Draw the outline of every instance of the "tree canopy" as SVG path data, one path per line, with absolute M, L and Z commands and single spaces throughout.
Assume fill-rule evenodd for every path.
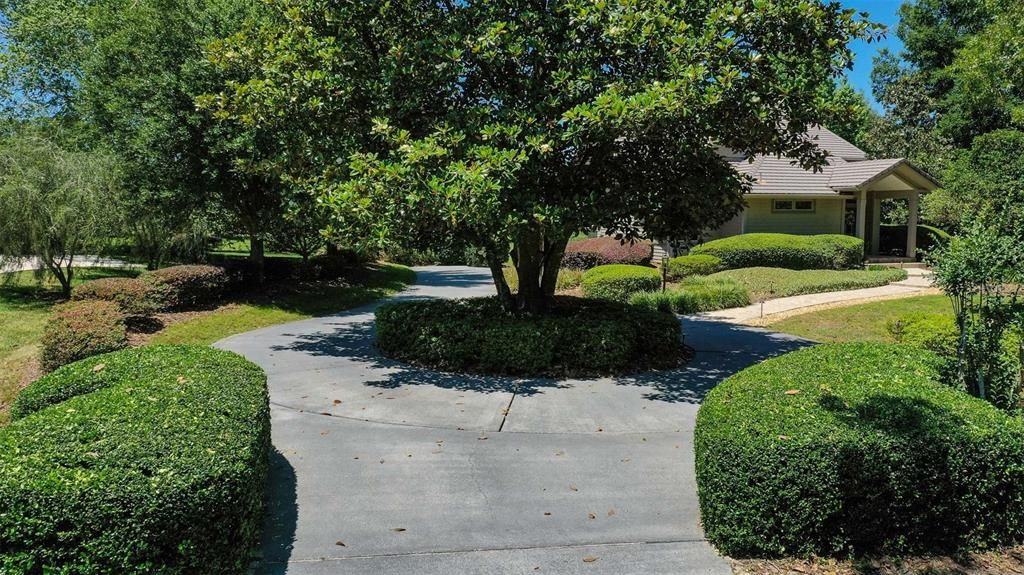
M 498 289 L 510 307 L 539 312 L 550 298 L 566 241 L 579 230 L 600 229 L 628 241 L 644 236 L 689 238 L 729 220 L 741 207 L 747 183 L 718 152 L 722 146 L 748 154 L 778 154 L 810 168 L 823 164 L 826 154 L 804 138 L 808 127 L 825 119 L 823 96 L 850 62 L 849 42 L 873 35 L 874 26 L 836 2 L 790 2 L 763 0 L 676 2 L 505 1 L 352 3 L 342 5 L 324 0 L 277 0 L 280 19 L 232 38 L 214 53 L 221 65 L 258 71 L 255 76 L 209 98 L 227 121 L 279 132 L 287 146 L 276 156 L 280 172 L 315 185 L 333 211 L 332 232 L 377 243 L 427 247 L 456 238 L 486 249 Z M 510 294 L 500 269 L 510 253 L 520 281 L 518 296 Z

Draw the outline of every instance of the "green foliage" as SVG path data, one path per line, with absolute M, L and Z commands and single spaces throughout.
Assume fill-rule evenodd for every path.
M 445 370 L 516 375 L 574 376 L 607 374 L 656 367 L 672 367 L 680 360 L 681 330 L 676 316 L 611 302 L 559 297 L 549 313 L 538 316 L 506 312 L 495 298 L 384 303 L 376 312 L 377 345 L 386 356 Z
M 858 270 L 795 270 L 779 268 L 753 267 L 725 271 L 714 274 L 711 279 L 729 279 L 737 282 L 750 292 L 754 300 L 761 300 L 798 295 L 874 287 L 904 280 L 908 277 L 906 270 L 890 267 L 880 267 L 876 269 Z
M 1024 537 L 1024 422 L 938 382 L 937 358 L 928 352 L 904 346 L 860 343 L 817 346 L 765 361 L 727 379 L 708 394 L 698 413 L 695 435 L 697 485 L 705 534 L 722 552 L 732 557 L 864 553 L 943 553 L 1015 543 Z
M 816 235 L 812 236 L 766 233 L 756 233 L 733 236 L 711 241 L 693 248 L 690 254 L 699 255 L 711 255 L 721 259 L 726 269 L 748 268 L 761 266 L 794 269 L 845 269 L 860 266 L 864 258 L 864 243 L 860 239 L 843 235 Z
M 158 269 L 142 276 L 142 280 L 151 283 L 153 296 L 163 310 L 178 310 L 193 309 L 215 303 L 224 295 L 228 287 L 229 279 L 224 269 L 216 266 L 202 265 L 184 265 Z
M 70 297 L 74 257 L 99 250 L 107 240 L 117 221 L 117 212 L 111 209 L 117 190 L 117 173 L 115 164 L 107 155 L 96 152 L 82 152 L 66 149 L 49 139 L 27 133 L 6 138 L 0 144 L 0 256 L 16 259 L 34 256 L 59 280 L 65 297 Z
M 45 326 L 41 342 L 41 362 L 44 370 L 51 371 L 59 367 L 84 358 L 125 348 L 128 344 L 125 323 L 125 317 L 118 304 L 110 301 L 91 300 L 71 302 L 55 307 Z
M 585 271 L 581 270 L 566 269 L 564 268 L 559 270 L 556 285 L 556 291 L 563 291 L 576 289 L 581 285 Z M 503 270 L 506 282 L 512 291 L 518 291 L 518 279 L 515 268 L 507 265 Z
M 430 247 L 454 238 L 485 249 L 494 271 L 506 260 L 511 246 L 521 285 L 515 298 L 495 273 L 499 294 L 509 307 L 541 311 L 553 293 L 555 275 L 567 240 L 579 231 L 598 228 L 630 241 L 642 236 L 694 237 L 731 219 L 742 207 L 746 182 L 718 152 L 718 146 L 784 156 L 808 167 L 823 165 L 826 155 L 801 135 L 825 119 L 823 96 L 852 61 L 851 42 L 874 37 L 877 28 L 837 3 L 743 0 L 727 3 L 660 0 L 623 9 L 619 4 L 574 0 L 556 3 L 496 2 L 338 4 L 327 0 L 275 0 L 278 16 L 215 47 L 211 59 L 229 74 L 251 72 L 247 81 L 234 82 L 202 101 L 227 123 L 273 134 L 281 144 L 275 167 L 295 179 L 313 182 L 333 212 L 333 233 L 379 246 Z
M 929 262 L 934 270 L 934 283 L 951 298 L 959 334 L 959 344 L 951 383 L 965 388 L 973 395 L 986 399 L 1005 409 L 1018 409 L 1023 376 L 1020 358 L 1024 358 L 1024 347 L 1018 345 L 1016 352 L 1017 361 L 1010 364 L 1005 361 L 1004 343 L 1009 332 L 1024 333 L 1024 245 L 1019 234 L 1008 235 L 1005 227 L 1017 227 L 1021 223 L 1007 214 L 999 214 L 1003 224 L 992 224 L 981 218 L 972 223 L 966 231 L 929 255 Z
M 965 215 L 971 218 L 984 217 L 1005 217 L 1008 221 L 1024 220 L 1024 131 L 1006 129 L 996 131 L 976 137 L 969 149 L 961 150 L 944 174 L 944 185 L 951 205 L 943 208 L 951 213 L 950 218 L 955 230 L 966 224 L 962 220 Z
M 847 79 L 843 77 L 826 95 L 827 109 L 827 116 L 822 125 L 854 145 L 860 147 L 865 145 L 864 134 L 878 119 L 878 114 L 874 111 L 863 92 L 856 89 L 849 83 Z
M 723 265 L 722 260 L 716 256 L 696 254 L 694 255 L 685 255 L 669 259 L 667 263 L 667 271 L 669 280 L 674 281 L 688 277 L 708 275 L 723 270 Z
M 957 326 L 952 316 L 948 314 L 912 314 L 887 322 L 887 330 L 895 342 L 928 350 L 943 358 L 951 358 L 956 356 L 959 345 L 959 338 Z
M 15 422 L 0 431 L 0 527 L 4 543 L 0 548 L 0 571 L 7 573 L 51 573 L 65 575 L 84 573 L 165 574 L 237 574 L 246 570 L 263 521 L 263 495 L 271 437 L 265 375 L 257 366 L 231 353 L 204 347 L 154 346 L 95 357 L 62 368 L 27 387 L 14 405 Z
M 127 278 L 113 277 L 93 280 L 81 284 L 73 288 L 72 299 L 76 301 L 89 300 L 103 300 L 115 303 L 125 316 L 147 316 L 160 310 L 161 304 L 152 283 L 138 278 Z
M 642 292 L 634 294 L 629 300 L 630 304 L 652 310 L 667 311 L 682 314 L 690 314 L 745 306 L 750 304 L 750 296 L 745 288 L 734 280 L 725 278 L 692 277 L 685 280 L 676 288 L 663 292 Z
M 622 302 L 626 302 L 634 293 L 655 291 L 661 288 L 662 284 L 661 273 L 658 269 L 640 266 L 619 264 L 612 264 L 592 268 L 584 273 L 581 284 L 582 292 L 585 297 Z

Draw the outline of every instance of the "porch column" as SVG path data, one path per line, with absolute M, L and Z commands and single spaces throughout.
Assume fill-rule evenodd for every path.
M 919 191 L 915 190 L 908 194 L 908 209 L 907 242 L 906 257 L 916 259 L 916 245 L 918 216 L 919 206 L 918 208 Z
M 866 216 L 867 194 L 866 190 L 860 190 L 857 195 L 856 232 L 856 237 L 866 241 Z
M 876 193 L 876 197 L 872 198 L 871 202 L 872 206 L 872 219 L 871 255 L 878 256 L 880 252 L 880 230 L 881 208 L 881 202 Z

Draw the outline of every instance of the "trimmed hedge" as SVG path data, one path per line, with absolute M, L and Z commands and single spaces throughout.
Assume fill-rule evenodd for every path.
M 731 269 L 764 266 L 794 269 L 846 269 L 860 266 L 864 258 L 864 242 L 860 239 L 843 235 L 815 235 L 811 236 L 767 233 L 755 233 L 733 236 L 711 241 L 691 249 L 691 255 L 712 255 L 721 259 L 726 269 Z
M 604 265 L 590 269 L 584 274 L 581 284 L 582 292 L 585 297 L 612 301 L 625 302 L 635 293 L 660 290 L 662 283 L 661 273 L 658 269 L 632 265 Z
M 0 433 L 0 573 L 102 574 L 235 574 L 244 572 L 261 527 L 270 427 L 265 375 L 257 366 L 232 353 L 199 346 L 156 346 L 101 355 L 65 367 L 31 384 L 17 399 L 11 413 L 17 418 Z
M 990 404 L 937 382 L 941 361 L 932 353 L 907 346 L 858 343 L 827 345 L 802 350 L 760 363 L 727 379 L 708 394 L 698 414 L 695 435 L 697 485 L 705 534 L 725 554 L 736 557 L 887 552 L 892 553 L 943 553 L 1015 543 L 1024 540 L 1024 420 L 1004 414 Z
M 650 264 L 653 256 L 653 245 L 651 241 L 626 242 L 610 237 L 598 237 L 568 242 L 560 267 L 577 270 L 585 270 L 603 265 L 615 264 L 636 265 L 645 266 Z
M 686 255 L 669 259 L 667 263 L 667 274 L 669 279 L 674 281 L 689 277 L 710 275 L 724 269 L 722 261 L 720 258 L 710 255 Z
M 496 298 L 385 303 L 376 310 L 377 346 L 386 356 L 444 370 L 519 375 L 571 376 L 616 373 L 650 367 L 667 367 L 678 365 L 681 349 L 681 332 L 679 320 L 671 314 L 644 310 L 617 303 L 559 296 L 548 314 L 539 317 L 506 312 Z
M 159 269 L 148 273 L 141 277 L 152 284 L 154 296 L 160 304 L 161 309 L 170 310 L 191 309 L 211 304 L 220 299 L 226 291 L 229 283 L 228 275 L 222 267 L 204 265 L 182 265 Z
M 683 281 L 676 289 L 663 292 L 643 292 L 632 295 L 630 304 L 653 310 L 668 311 L 680 314 L 691 314 L 745 306 L 750 304 L 750 297 L 746 289 L 736 281 L 726 278 L 693 277 Z
M 126 318 L 118 304 L 111 301 L 95 300 L 75 301 L 55 306 L 45 325 L 41 343 L 40 357 L 42 366 L 45 371 L 50 371 L 67 364 L 88 357 L 125 348 L 128 344 L 125 322 Z
M 147 316 L 159 310 L 159 302 L 155 301 L 152 283 L 138 278 L 103 278 L 85 282 L 73 289 L 72 299 L 77 301 L 88 300 L 100 300 L 114 302 L 126 316 Z

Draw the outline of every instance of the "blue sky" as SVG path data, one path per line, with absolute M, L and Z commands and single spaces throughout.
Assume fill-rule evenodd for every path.
M 871 21 L 884 24 L 889 27 L 888 33 L 882 41 L 869 44 L 860 40 L 854 44 L 855 57 L 853 70 L 849 71 L 847 75 L 852 85 L 864 92 L 871 103 L 877 108 L 878 106 L 871 95 L 870 75 L 873 57 L 882 47 L 887 47 L 894 52 L 898 52 L 902 47 L 902 43 L 896 36 L 895 32 L 898 21 L 897 11 L 903 0 L 842 0 L 843 4 L 849 8 L 868 13 Z

